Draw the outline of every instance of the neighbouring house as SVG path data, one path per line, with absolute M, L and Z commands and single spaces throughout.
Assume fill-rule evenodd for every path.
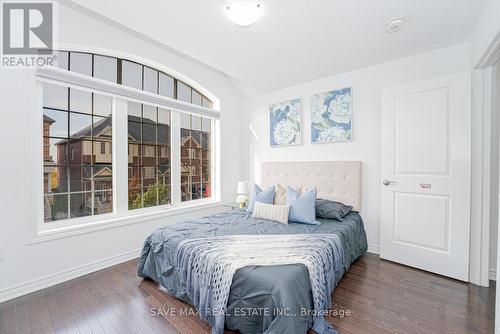
M 71 135 L 69 140 L 63 139 L 56 143 L 57 157 L 53 169 L 58 176 L 51 192 L 66 192 L 70 187 L 71 197 L 75 192 L 80 193 L 81 199 L 71 204 L 70 212 L 76 216 L 86 216 L 92 208 L 92 196 L 94 200 L 94 209 L 100 213 L 111 211 L 112 199 L 112 118 L 100 117 L 92 126 L 88 126 Z M 135 116 L 128 116 L 128 134 L 129 204 L 130 208 L 135 199 L 147 192 L 150 187 L 161 185 L 167 187 L 167 194 L 164 203 L 170 203 L 170 175 L 171 171 L 170 150 L 170 125 L 158 125 L 151 120 Z M 181 129 L 181 197 L 182 201 L 210 196 L 210 133 L 196 130 Z M 47 116 L 47 132 L 46 137 L 50 136 L 50 124 Z

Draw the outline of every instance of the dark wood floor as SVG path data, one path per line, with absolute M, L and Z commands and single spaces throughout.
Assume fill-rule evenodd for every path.
M 344 277 L 333 294 L 334 312 L 350 312 L 350 316 L 328 316 L 328 321 L 342 334 L 381 333 L 493 333 L 494 306 L 495 288 L 481 288 L 382 260 L 374 255 L 366 254 L 355 263 Z M 159 290 L 155 283 L 136 276 L 136 261 L 134 260 L 41 291 L 0 304 L 0 333 L 174 333 L 210 333 L 210 327 L 193 313 L 187 315 L 169 314 L 152 316 L 151 308 L 182 310 L 188 306 Z

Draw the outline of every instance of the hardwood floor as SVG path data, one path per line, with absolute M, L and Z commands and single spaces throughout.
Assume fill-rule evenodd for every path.
M 393 263 L 381 260 L 376 255 L 366 254 L 354 263 L 333 294 L 333 313 L 344 311 L 345 316 L 331 316 L 327 319 L 340 334 L 385 333 L 493 333 L 495 288 L 482 288 Z M 210 327 L 197 316 L 192 308 L 192 314 L 183 315 L 175 314 L 152 315 L 151 308 L 181 310 L 188 306 L 158 289 L 154 282 L 140 279 L 136 274 L 136 261 L 134 260 L 65 283 L 0 304 L 0 333 L 140 333 L 210 333 Z

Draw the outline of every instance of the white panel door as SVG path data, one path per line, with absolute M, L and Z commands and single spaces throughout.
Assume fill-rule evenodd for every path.
M 380 256 L 386 259 L 447 276 L 466 281 L 468 280 L 470 209 L 471 139 L 470 73 L 464 72 L 384 90 L 382 98 L 381 207 L 381 233 Z

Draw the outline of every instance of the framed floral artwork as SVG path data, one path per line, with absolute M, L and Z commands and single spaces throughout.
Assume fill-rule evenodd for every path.
M 352 94 L 351 87 L 318 94 L 311 96 L 311 139 L 312 143 L 321 143 L 344 142 L 352 140 Z
M 274 104 L 270 106 L 270 145 L 274 147 L 281 146 L 301 145 L 301 100 L 298 98 L 291 100 Z

